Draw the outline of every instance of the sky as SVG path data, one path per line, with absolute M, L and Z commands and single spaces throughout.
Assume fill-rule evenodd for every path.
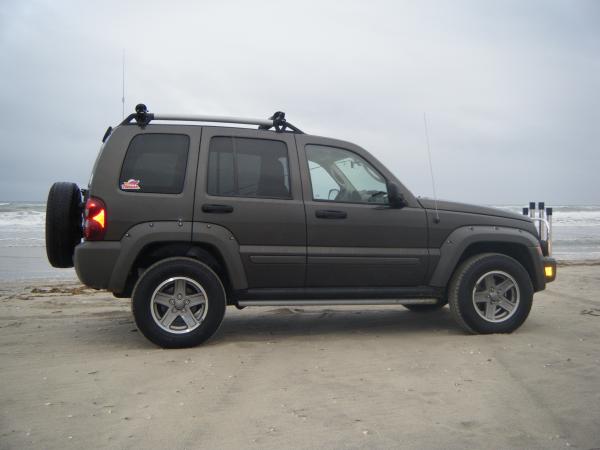
M 526 204 L 530 201 L 545 201 L 547 205 L 600 203 L 600 2 L 592 0 L 442 1 L 270 1 L 54 1 L 0 0 L 0 200 L 44 200 L 53 181 L 72 181 L 86 187 L 105 129 L 122 119 L 122 58 L 125 51 L 126 114 L 142 101 L 152 112 L 227 115 L 266 118 L 277 110 L 284 110 L 289 121 L 306 132 L 355 142 L 376 156 L 416 195 L 432 197 L 433 189 L 429 170 L 424 119 L 426 113 L 436 190 L 439 198 L 483 204 Z

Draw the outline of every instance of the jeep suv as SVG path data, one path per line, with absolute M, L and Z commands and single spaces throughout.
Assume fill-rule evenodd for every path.
M 73 183 L 55 183 L 50 190 L 47 206 L 46 239 L 49 262 L 56 267 L 75 267 L 79 280 L 92 288 L 109 290 L 117 297 L 132 297 L 132 312 L 138 328 L 151 342 L 164 347 L 184 347 L 198 345 L 214 335 L 222 320 L 227 306 L 290 305 L 355 305 L 400 304 L 412 311 L 433 311 L 448 305 L 459 326 L 471 333 L 508 333 L 518 328 L 529 315 L 533 295 L 556 277 L 556 262 L 549 256 L 550 242 L 542 241 L 532 218 L 492 208 L 417 198 L 382 164 L 361 147 L 345 141 L 306 134 L 289 123 L 280 111 L 267 120 L 220 117 L 151 114 L 144 105 L 138 105 L 135 112 L 114 129 L 107 130 L 87 189 L 81 190 Z M 238 123 L 247 127 L 209 126 L 205 123 Z

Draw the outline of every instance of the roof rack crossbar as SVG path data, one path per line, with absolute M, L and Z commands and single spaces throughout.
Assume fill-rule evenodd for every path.
M 236 117 L 203 115 L 191 115 L 169 114 L 153 114 L 153 120 L 180 121 L 187 121 L 210 122 L 228 123 L 243 124 L 265 126 L 273 127 L 273 121 L 265 119 L 256 119 Z
M 258 125 L 259 129 L 268 130 L 274 127 L 276 132 L 283 132 L 289 129 L 293 132 L 298 133 L 302 133 L 302 131 L 285 120 L 285 113 L 278 111 L 273 116 L 268 119 L 257 119 L 236 117 L 224 116 L 200 115 L 162 114 L 149 113 L 145 104 L 138 104 L 135 109 L 136 113 L 131 114 L 124 119 L 121 125 L 125 125 L 130 124 L 133 119 L 139 126 L 144 127 L 149 124 L 152 120 L 177 121 L 209 122 L 254 125 Z

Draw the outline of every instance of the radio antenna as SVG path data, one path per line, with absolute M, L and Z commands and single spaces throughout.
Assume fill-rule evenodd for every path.
M 440 220 L 438 208 L 438 204 L 434 176 L 432 164 L 432 160 L 430 147 L 430 143 L 428 129 L 428 124 L 426 116 L 426 113 L 423 114 L 425 132 L 427 148 L 431 180 L 434 200 L 435 210 L 436 216 L 434 220 L 435 224 L 440 222 Z
M 123 49 L 122 62 L 122 120 L 124 119 L 125 115 L 125 49 Z

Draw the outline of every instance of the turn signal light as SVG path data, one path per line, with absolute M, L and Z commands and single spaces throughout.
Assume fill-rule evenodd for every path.
M 87 200 L 84 215 L 85 222 L 84 223 L 84 236 L 86 240 L 91 241 L 103 240 L 106 230 L 106 207 L 103 201 L 97 198 L 92 197 Z
M 556 263 L 553 261 L 545 261 L 544 264 L 544 273 L 546 282 L 551 282 L 555 280 L 556 278 L 557 271 L 556 267 Z

